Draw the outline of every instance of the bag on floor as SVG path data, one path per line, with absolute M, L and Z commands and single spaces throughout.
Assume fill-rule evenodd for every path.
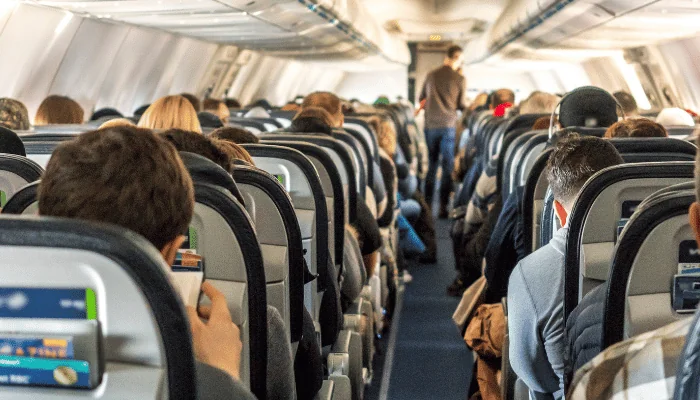
M 464 335 L 468 325 L 470 322 L 478 307 L 483 304 L 486 285 L 486 280 L 484 276 L 481 276 L 465 291 L 459 304 L 452 317 L 453 320 L 459 330 L 460 335 Z

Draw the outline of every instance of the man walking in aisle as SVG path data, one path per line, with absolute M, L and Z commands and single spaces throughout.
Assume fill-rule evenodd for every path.
M 463 62 L 463 49 L 458 46 L 451 46 L 447 52 L 443 66 L 430 72 L 425 81 L 419 100 L 421 102 L 425 101 L 425 133 L 429 156 L 429 167 L 425 183 L 425 197 L 428 204 L 432 207 L 432 203 L 438 166 L 442 165 L 442 175 L 440 191 L 440 201 L 439 218 L 447 218 L 447 207 L 452 187 L 451 173 L 453 168 L 456 126 L 458 117 L 457 110 L 465 110 L 466 78 L 458 72 Z

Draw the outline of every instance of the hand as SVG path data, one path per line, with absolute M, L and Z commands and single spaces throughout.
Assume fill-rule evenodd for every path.
M 210 283 L 204 282 L 201 287 L 202 291 L 211 301 L 211 307 L 200 307 L 198 311 L 188 305 L 187 311 L 191 327 L 195 357 L 202 362 L 225 371 L 235 379 L 240 379 L 240 366 L 242 346 L 239 328 L 232 321 L 225 296 Z M 203 322 L 200 317 L 208 321 Z

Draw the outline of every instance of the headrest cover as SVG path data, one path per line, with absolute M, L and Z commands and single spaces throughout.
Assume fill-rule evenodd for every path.
M 205 157 L 192 153 L 184 152 L 180 152 L 180 156 L 185 166 L 192 177 L 193 181 L 198 182 L 211 184 L 222 187 L 230 192 L 241 204 L 245 205 L 244 200 L 232 176 L 221 167 Z
M 216 115 L 212 113 L 203 111 L 197 114 L 200 125 L 204 128 L 220 128 L 224 126 L 220 118 Z
M 618 121 L 617 108 L 617 102 L 609 93 L 602 89 L 591 86 L 584 86 L 576 89 L 567 94 L 560 103 L 559 121 L 562 127 L 570 127 L 574 126 L 585 127 L 608 127 Z
M 0 153 L 13 154 L 22 156 L 26 156 L 25 148 L 23 143 L 16 133 L 9 129 L 0 126 Z

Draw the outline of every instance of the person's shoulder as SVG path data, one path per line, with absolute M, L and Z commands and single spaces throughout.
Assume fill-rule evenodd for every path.
M 520 261 L 520 265 L 523 272 L 526 276 L 541 277 L 552 276 L 553 273 L 561 272 L 564 261 L 564 256 L 554 247 L 551 242 L 535 251 Z

